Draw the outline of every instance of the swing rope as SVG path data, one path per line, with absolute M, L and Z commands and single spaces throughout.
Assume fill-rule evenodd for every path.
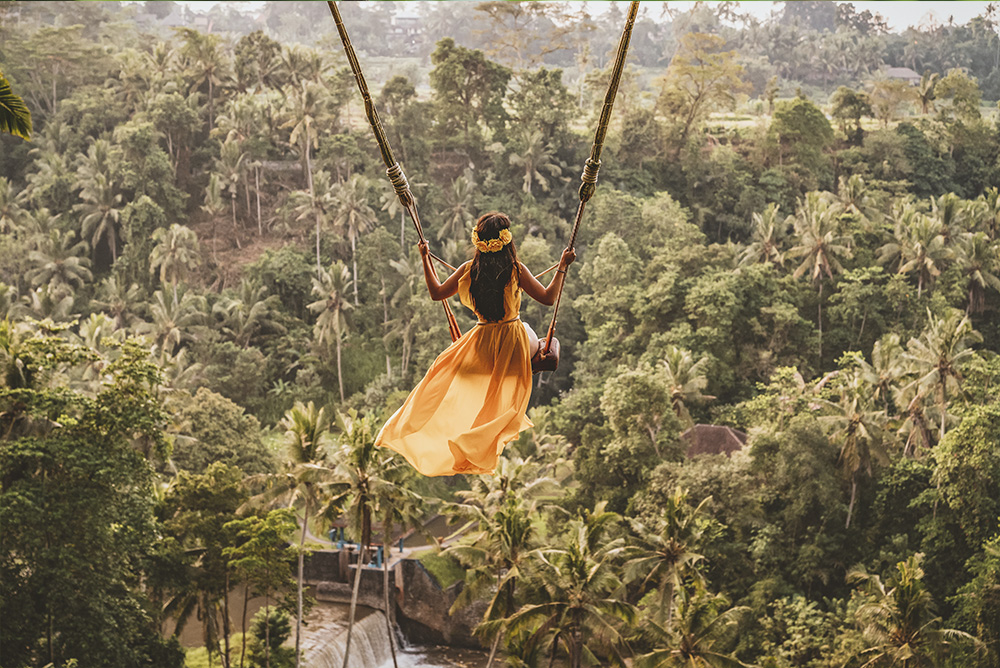
M 332 0 L 328 0 L 328 5 L 334 18 L 338 32 L 364 102 L 365 112 L 378 144 L 387 175 L 401 204 L 409 216 L 417 232 L 419 241 L 426 244 L 415 201 L 404 173 L 394 156 L 368 88 L 365 78 L 336 4 Z M 453 342 L 459 339 L 461 334 L 457 321 L 447 300 L 441 300 L 447 318 L 450 336 Z M 439 263 L 443 261 L 432 255 Z
M 387 175 L 401 204 L 413 223 L 421 243 L 426 244 L 414 198 L 402 169 L 395 159 L 368 88 L 366 81 L 337 6 L 333 0 L 328 0 L 328 5 L 334 18 L 340 38 L 363 99 L 367 118 L 378 143 Z M 639 0 L 632 0 L 618 47 L 617 53 L 590 155 L 586 161 L 581 178 L 582 182 L 579 191 L 579 203 L 567 249 L 574 247 L 586 204 L 594 194 L 601 164 L 600 158 L 614 103 L 622 76 L 632 31 L 638 12 Z M 552 318 L 544 342 L 535 356 L 542 362 L 550 353 L 563 289 L 566 281 L 565 276 L 555 299 Z M 442 300 L 449 326 L 449 330 L 453 343 L 462 335 L 448 301 Z M 430 252 L 431 258 L 452 271 L 454 267 Z M 538 279 L 559 267 L 558 263 L 537 275 Z M 558 363 L 558 351 L 554 361 Z
M 600 158 L 614 103 L 622 76 L 632 31 L 638 13 L 639 1 L 633 0 L 630 4 L 625 24 L 620 40 L 608 87 L 590 155 L 586 161 L 581 178 L 582 182 L 579 191 L 579 203 L 567 248 L 574 248 L 586 204 L 594 194 L 601 164 Z M 564 276 L 555 300 L 552 317 L 544 342 L 537 353 L 539 360 L 543 360 L 549 355 L 555 330 L 562 293 L 568 276 Z

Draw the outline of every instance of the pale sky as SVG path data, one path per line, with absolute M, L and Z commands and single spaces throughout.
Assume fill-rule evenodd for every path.
M 957 24 L 964 24 L 984 11 L 989 3 L 984 1 L 900 0 L 861 0 L 852 2 L 859 12 L 866 9 L 882 14 L 895 32 L 911 26 L 923 26 L 931 22 L 947 23 L 950 17 Z M 765 0 L 739 1 L 740 9 L 762 19 L 767 18 L 772 12 L 780 10 L 783 3 Z M 643 6 L 648 8 L 652 18 L 659 20 L 664 4 L 675 10 L 686 10 L 696 3 L 690 0 L 663 2 L 642 2 Z M 187 0 L 180 2 L 197 11 L 206 11 L 218 2 L 211 0 Z M 593 14 L 600 14 L 611 2 L 601 1 L 592 1 L 587 3 Z M 245 2 L 228 2 L 240 10 L 251 10 L 262 2 Z

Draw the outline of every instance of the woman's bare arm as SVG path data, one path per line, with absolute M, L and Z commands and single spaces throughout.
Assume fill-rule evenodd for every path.
M 575 249 L 567 248 L 563 252 L 559 265 L 548 286 L 543 286 L 532 274 L 522 262 L 520 266 L 520 273 L 519 286 L 532 298 L 545 305 L 553 305 L 557 296 L 563 285 L 566 273 L 566 267 L 576 259 Z
M 421 254 L 425 281 L 432 300 L 438 301 L 449 298 L 457 293 L 459 280 L 466 269 L 468 262 L 461 264 L 442 284 L 438 277 L 429 253 L 429 249 L 426 243 L 419 243 L 418 248 Z

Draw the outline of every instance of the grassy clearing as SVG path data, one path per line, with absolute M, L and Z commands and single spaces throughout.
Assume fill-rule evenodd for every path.
M 413 554 L 413 558 L 417 559 L 434 578 L 440 587 L 446 588 L 464 579 L 465 575 L 465 570 L 457 560 L 450 556 L 442 554 L 433 549 Z

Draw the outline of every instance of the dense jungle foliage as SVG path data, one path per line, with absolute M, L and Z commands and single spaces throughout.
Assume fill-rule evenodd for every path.
M 392 194 L 324 3 L 267 2 L 245 14 L 219 3 L 205 15 L 172 3 L 0 3 L 0 69 L 33 113 L 33 140 L 0 139 L 0 666 L 181 666 L 185 655 L 164 622 L 201 624 L 205 647 L 224 665 L 289 665 L 295 654 L 273 642 L 295 634 L 294 567 L 308 524 L 320 535 L 341 515 L 364 543 L 383 525 L 412 526 L 439 512 L 473 527 L 440 555 L 465 571 L 464 598 L 490 600 L 481 642 L 499 646 L 508 665 L 788 666 L 1000 666 L 1000 132 L 1000 40 L 993 6 L 966 25 L 932 24 L 892 34 L 879 16 L 844 3 L 789 2 L 765 22 L 742 14 L 734 3 L 700 4 L 683 13 L 644 4 L 612 124 L 596 196 L 588 206 L 559 319 L 563 356 L 558 372 L 538 376 L 530 414 L 536 426 L 508 448 L 496 475 L 446 481 L 419 479 L 397 458 L 371 448 L 377 430 L 449 340 L 444 315 L 426 295 L 413 231 Z M 343 12 L 396 154 L 409 177 L 433 251 L 455 265 L 470 256 L 469 224 L 488 209 L 510 213 L 521 259 L 538 272 L 553 263 L 565 243 L 624 11 L 555 3 L 379 3 L 345 3 Z M 689 456 L 682 433 L 697 423 L 728 426 L 749 436 L 733 453 Z M 230 589 L 267 596 L 292 617 L 252 623 L 227 606 Z M 521 315 L 541 332 L 550 312 L 534 302 Z M 886 66 L 913 68 L 922 78 L 911 83 L 885 75 Z

